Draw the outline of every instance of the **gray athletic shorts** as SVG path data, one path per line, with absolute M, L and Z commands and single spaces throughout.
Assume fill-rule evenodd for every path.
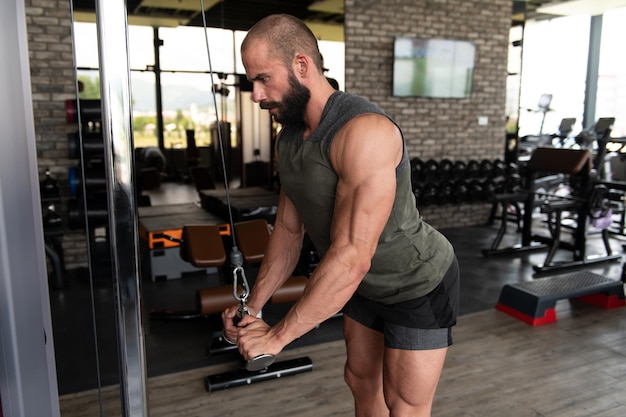
M 459 270 L 458 263 L 456 257 L 439 285 L 431 293 L 416 299 L 389 305 L 382 304 L 365 298 L 355 293 L 342 310 L 345 315 L 371 329 L 378 331 L 384 334 L 385 347 L 406 350 L 424 350 L 444 348 L 452 345 L 451 327 L 455 325 L 458 312 L 459 296 Z

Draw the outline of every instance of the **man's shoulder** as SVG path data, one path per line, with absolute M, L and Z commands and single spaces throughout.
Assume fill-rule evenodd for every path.
M 380 114 L 386 116 L 385 112 L 375 104 L 367 99 L 361 96 L 341 91 L 337 91 L 331 96 L 327 105 L 326 114 L 332 118 L 335 118 L 346 121 L 361 114 L 370 113 Z
M 330 99 L 334 99 L 339 104 L 344 106 L 347 105 L 352 105 L 356 104 L 360 106 L 374 108 L 382 111 L 378 106 L 368 99 L 362 96 L 355 94 L 342 91 L 336 91 Z

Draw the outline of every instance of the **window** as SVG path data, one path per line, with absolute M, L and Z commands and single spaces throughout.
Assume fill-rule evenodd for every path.
M 158 146 L 158 137 L 156 115 L 156 81 L 154 72 L 143 72 L 131 71 L 131 95 L 133 118 L 133 130 L 134 144 L 135 148 L 141 148 L 154 146 Z
M 198 73 L 170 73 L 164 72 L 162 76 L 162 92 L 165 148 L 186 148 L 186 130 L 195 130 L 195 137 L 197 146 L 209 146 L 213 141 L 210 135 L 210 127 L 215 124 L 216 116 L 213 96 L 211 92 L 211 79 L 210 74 Z M 221 80 L 214 76 L 214 81 L 218 86 L 218 93 L 215 98 L 217 104 L 219 120 L 233 121 L 235 117 L 235 93 L 230 85 L 234 84 L 234 77 L 230 76 Z M 230 135 L 232 139 L 235 139 L 234 135 Z M 230 124 L 234 127 L 235 123 Z
M 520 88 L 522 47 L 523 29 L 523 25 L 516 25 L 511 28 L 509 34 L 509 42 L 507 66 L 506 97 L 505 107 L 506 121 L 506 132 L 512 134 L 516 134 L 518 127 L 519 100 Z
M 585 95 L 586 75 L 589 41 L 590 16 L 570 16 L 541 21 L 527 21 L 524 32 L 520 105 L 519 136 L 538 135 L 542 127 L 543 113 L 537 110 L 540 97 L 544 94 L 552 94 L 551 111 L 546 112 L 542 133 L 546 134 L 557 133 L 562 118 L 577 118 L 572 133 L 578 133 L 582 128 Z
M 626 7 L 609 11 L 603 15 L 602 26 L 602 37 L 600 53 L 598 85 L 596 107 L 596 119 L 603 117 L 616 117 L 612 132 L 612 137 L 626 137 L 626 68 L 624 64 L 623 41 L 626 37 Z
M 213 141 L 210 134 L 211 124 L 215 125 L 215 101 L 217 105 L 219 120 L 230 122 L 232 129 L 236 129 L 235 89 L 235 78 L 232 74 L 245 74 L 240 55 L 240 45 L 247 32 L 208 28 L 204 28 L 183 26 L 174 28 L 158 28 L 158 34 L 164 45 L 159 47 L 165 148 L 186 148 L 186 129 L 194 129 L 197 146 L 210 146 Z M 140 26 L 129 26 L 129 57 L 131 69 L 131 85 L 134 139 L 135 147 L 158 146 L 158 137 L 156 114 L 156 84 L 153 28 Z M 76 57 L 79 78 L 86 87 L 80 98 L 100 98 L 99 87 L 97 29 L 95 24 L 74 22 Z M 320 49 L 325 59 L 326 75 L 336 79 L 341 86 L 344 82 L 344 44 L 340 42 L 319 41 Z M 206 41 L 208 37 L 213 75 L 211 80 Z M 214 99 L 211 90 L 212 84 L 216 84 L 219 92 Z M 237 147 L 236 130 L 231 135 L 232 146 Z
M 206 38 L 208 37 L 212 68 L 215 73 L 233 73 L 235 69 L 233 47 L 233 31 L 211 28 L 207 28 L 205 37 L 204 29 L 197 27 L 177 27 L 175 28 L 159 28 L 159 35 L 164 44 L 160 47 L 161 70 L 192 71 L 209 72 L 210 68 L 207 53 Z

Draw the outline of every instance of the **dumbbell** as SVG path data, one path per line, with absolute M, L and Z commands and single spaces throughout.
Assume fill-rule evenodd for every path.
M 451 186 L 452 194 L 451 199 L 451 203 L 456 204 L 460 204 L 465 202 L 467 198 L 468 189 L 467 184 L 464 179 L 454 181 Z
M 452 161 L 448 159 L 443 159 L 439 164 L 439 176 L 440 180 L 447 180 L 453 178 L 453 171 L 454 165 Z
M 95 157 L 104 155 L 104 144 L 102 134 L 98 132 L 83 132 L 82 137 L 82 153 L 85 158 Z M 75 159 L 81 158 L 81 140 L 79 131 L 67 134 L 68 142 L 68 158 Z
M 507 176 L 515 174 L 519 174 L 519 167 L 516 163 L 510 162 L 512 163 L 507 164 L 505 168 L 505 175 Z
M 476 160 L 471 160 L 467 162 L 465 173 L 466 178 L 478 178 L 480 175 L 480 163 Z
M 438 194 L 438 187 L 433 183 L 427 183 L 423 188 L 420 197 L 420 205 L 427 206 L 431 206 L 437 204 Z
M 417 206 L 421 205 L 423 196 L 423 186 L 419 184 L 414 184 L 413 187 L 413 193 L 415 197 L 416 202 L 416 206 Z
M 480 163 L 479 168 L 479 176 L 482 178 L 486 178 L 491 176 L 492 175 L 493 167 L 494 165 L 492 161 L 487 159 L 483 159 Z
M 453 176 L 456 180 L 460 180 L 465 178 L 466 166 L 465 162 L 461 161 L 455 161 L 453 165 Z
M 494 179 L 495 193 L 498 194 L 502 194 L 506 193 L 506 184 L 505 177 L 503 176 L 499 176 L 495 178 Z
M 468 189 L 466 197 L 466 202 L 471 203 L 477 202 L 481 200 L 483 196 L 483 191 L 482 184 L 477 178 L 468 179 L 466 184 Z
M 424 173 L 424 162 L 419 158 L 413 158 L 410 160 L 411 172 L 411 180 L 414 185 L 419 183 L 423 179 Z
M 433 159 L 430 159 L 425 162 L 424 167 L 424 179 L 427 181 L 432 181 L 437 179 L 439 171 L 439 163 Z
M 70 167 L 68 173 L 68 177 L 70 193 L 74 196 L 80 195 L 82 192 L 84 186 L 86 190 L 96 191 L 101 190 L 105 191 L 107 184 L 106 176 L 103 168 L 95 167 L 89 167 L 84 169 L 84 178 L 81 166 Z
M 483 180 L 482 185 L 482 196 L 481 200 L 489 202 L 490 201 L 495 197 L 496 193 L 496 185 L 493 179 L 489 178 L 487 178 Z
M 67 202 L 67 214 L 68 226 L 72 229 L 82 229 L 86 227 L 85 204 L 82 200 L 76 199 L 72 199 Z M 108 210 L 106 200 L 101 201 L 90 201 L 87 213 L 88 222 L 91 227 L 99 226 L 108 224 Z
M 452 185 L 451 181 L 445 181 L 440 183 L 438 188 L 439 188 L 438 196 L 437 200 L 437 204 L 440 205 L 451 204 L 453 196 Z
M 518 174 L 510 174 L 512 175 L 507 175 L 505 178 L 505 186 L 506 192 L 511 193 L 516 193 L 520 191 L 522 187 L 522 179 L 520 175 Z
M 500 159 L 496 159 L 493 164 L 492 169 L 492 176 L 495 177 L 499 177 L 505 175 L 506 171 L 507 165 L 504 161 Z

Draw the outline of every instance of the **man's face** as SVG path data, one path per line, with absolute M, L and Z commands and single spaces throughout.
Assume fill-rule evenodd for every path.
M 274 109 L 273 114 L 275 120 L 279 123 L 284 124 L 299 124 L 303 123 L 304 115 L 311 96 L 310 90 L 299 82 L 292 71 L 290 69 L 288 76 L 289 88 L 280 101 L 261 101 L 259 106 L 263 109 Z
M 284 124 L 302 123 L 305 111 L 311 95 L 309 89 L 299 82 L 291 67 L 286 67 L 280 60 L 273 58 L 267 46 L 262 42 L 257 42 L 242 55 L 243 62 L 249 79 L 253 84 L 253 101 L 259 103 L 261 108 L 268 110 L 277 122 Z

